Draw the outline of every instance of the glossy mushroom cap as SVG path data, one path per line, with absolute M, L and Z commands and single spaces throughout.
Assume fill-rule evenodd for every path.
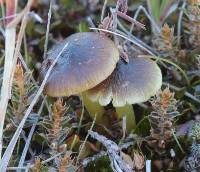
M 45 93 L 53 97 L 69 96 L 71 95 L 78 94 L 95 86 L 107 78 L 114 70 L 119 59 L 119 54 L 118 50 L 113 42 L 108 38 L 102 35 L 96 33 L 88 32 L 82 33 L 77 33 L 70 36 L 63 41 L 54 46 L 47 54 L 47 60 L 46 58 L 42 65 L 41 76 L 43 79 L 49 67 L 52 62 L 58 55 L 67 42 L 68 44 L 66 50 L 64 50 L 53 69 L 49 77 L 45 87 Z
M 113 106 L 118 107 L 123 106 L 126 104 L 132 104 L 144 102 L 148 100 L 151 96 L 155 95 L 160 88 L 162 84 L 162 77 L 160 69 L 157 64 L 153 61 L 149 59 L 145 58 L 129 58 L 129 63 L 127 64 L 121 60 L 112 74 L 104 81 L 92 89 L 87 91 L 87 94 L 92 101 L 99 101 L 100 105 L 105 105 L 109 104 L 112 100 Z

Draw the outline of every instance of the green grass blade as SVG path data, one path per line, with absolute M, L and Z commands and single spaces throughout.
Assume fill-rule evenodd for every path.
M 163 11 L 164 13 L 164 11 L 168 5 L 171 1 L 172 0 L 162 0 L 160 7 L 160 15 Z
M 188 85 L 190 85 L 190 81 L 187 75 L 183 69 L 179 66 L 173 62 L 167 59 L 162 58 L 154 56 L 142 55 L 139 57 L 147 57 L 153 59 L 155 59 L 157 61 L 162 61 L 172 65 L 178 69 L 182 74 L 186 80 Z
M 159 23 L 160 11 L 160 0 L 150 0 L 149 2 L 151 3 L 149 3 L 151 7 L 150 6 L 151 12 L 151 13 L 155 19 L 157 23 L 158 21 Z

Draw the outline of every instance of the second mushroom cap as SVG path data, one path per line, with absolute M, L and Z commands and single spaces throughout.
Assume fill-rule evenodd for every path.
M 104 81 L 92 89 L 88 90 L 87 93 L 88 97 L 93 101 L 97 101 L 104 106 L 108 104 L 112 101 L 112 104 L 116 107 L 121 107 L 127 104 L 132 104 L 144 102 L 148 100 L 151 96 L 155 95 L 160 88 L 162 84 L 162 76 L 161 71 L 157 64 L 152 60 L 145 58 L 135 58 L 131 57 L 133 58 L 129 58 L 129 63 L 126 63 L 122 60 L 120 60 L 116 68 L 110 76 Z

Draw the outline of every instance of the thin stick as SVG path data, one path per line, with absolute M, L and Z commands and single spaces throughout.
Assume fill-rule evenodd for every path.
M 99 158 L 103 156 L 106 156 L 107 154 L 107 152 L 103 151 L 99 152 L 99 153 L 94 155 L 94 156 L 86 158 L 82 161 L 82 163 L 83 167 L 87 167 L 87 166 L 90 162 L 94 161 Z
M 12 75 L 13 61 L 13 60 L 15 48 L 16 27 L 8 28 L 6 25 L 5 34 L 5 61 L 4 66 L 3 81 L 1 89 L 0 110 L 0 160 L 1 158 L 2 151 L 3 145 L 3 131 L 5 116 L 9 98 L 10 98 L 11 91 L 10 86 L 10 80 Z M 9 7 L 10 6 L 7 6 L 7 10 L 10 10 Z M 9 11 L 14 13 L 15 9 L 14 11 Z M 8 11 L 6 12 L 8 13 Z
M 142 9 L 141 6 L 139 6 L 136 11 L 133 18 L 135 20 L 137 20 L 137 18 L 139 14 Z M 129 38 L 132 33 L 134 27 L 134 23 L 132 23 L 128 36 L 129 36 Z
M 109 30 L 96 28 L 89 28 L 92 30 L 97 30 L 107 32 L 112 34 L 123 38 L 129 41 L 135 45 L 139 47 L 149 53 L 150 55 L 155 56 L 155 54 L 154 54 L 149 50 L 146 48 L 142 46 L 137 42 L 134 41 L 126 36 L 123 35 Z
M 21 12 L 23 13 L 19 12 L 21 13 L 17 13 L 13 15 L 5 16 L 7 17 L 4 16 L 0 18 L 0 22 L 2 22 L 3 20 L 3 23 L 6 19 L 10 19 L 14 17 L 19 17 L 19 18 L 25 13 Z M 37 14 L 35 12 L 31 11 L 32 12 L 27 13 L 37 21 L 41 23 L 43 23 L 43 21 L 41 17 Z
M 25 114 L 11 140 L 6 150 L 0 163 L 0 171 L 2 172 L 6 172 L 6 167 L 7 169 L 8 164 L 13 152 L 18 139 L 25 123 L 34 106 L 37 102 L 37 101 L 41 94 L 43 90 L 49 76 L 58 59 L 66 48 L 67 48 L 68 44 L 67 42 L 61 51 L 53 62 L 51 66 L 50 66 L 42 83 L 33 100 L 32 101 Z
M 47 54 L 48 42 L 48 38 L 49 34 L 50 24 L 52 13 L 52 0 L 50 0 L 50 4 L 48 14 L 48 21 L 47 26 L 45 39 L 44 50 L 43 59 L 45 59 Z
M 117 15 L 126 20 L 130 22 L 131 23 L 133 23 L 137 26 L 145 30 L 146 30 L 145 25 L 137 21 L 131 17 L 127 15 L 126 14 L 119 11 L 117 11 Z
M 103 6 L 101 16 L 101 23 L 103 21 L 105 13 L 106 5 L 107 7 L 107 1 L 109 0 L 105 0 Z
M 131 39 L 132 39 L 133 42 L 136 42 L 136 44 L 140 44 L 140 47 L 144 47 L 141 49 L 143 49 L 151 54 L 158 55 L 158 52 L 157 52 L 151 47 L 141 40 L 135 36 L 131 34 L 130 33 L 130 32 L 126 30 L 122 24 L 118 21 L 119 28 L 123 30 L 122 31 L 118 30 L 117 29 L 117 33 L 121 34 L 122 35 L 126 36 L 127 33 L 128 36 L 127 37 Z M 127 42 L 127 40 L 124 41 Z
M 136 16 L 134 16 L 135 21 L 137 18 L 137 17 L 138 14 L 139 16 L 139 12 L 142 11 L 143 11 L 143 12 L 147 18 L 148 18 L 151 23 L 151 24 L 156 30 L 156 32 L 160 34 L 161 33 L 161 29 L 155 21 L 148 12 L 143 6 L 139 6 L 137 12 L 136 10 L 136 14 L 137 14 Z

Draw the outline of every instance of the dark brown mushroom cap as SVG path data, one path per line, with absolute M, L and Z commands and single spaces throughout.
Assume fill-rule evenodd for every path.
M 100 104 L 104 106 L 108 104 L 112 101 L 112 102 L 115 107 L 119 106 L 123 106 L 126 104 L 132 104 L 144 102 L 148 100 L 151 96 L 155 95 L 160 88 L 162 84 L 162 77 L 160 69 L 157 64 L 153 61 L 149 59 L 145 58 L 129 58 L 129 63 L 127 64 L 120 60 L 116 68 L 112 74 L 104 81 L 95 87 L 87 91 L 87 94 L 91 100 L 95 101 L 99 101 Z
M 88 32 L 82 33 L 77 33 L 70 36 L 61 42 L 56 45 L 49 51 L 47 55 L 47 59 L 43 62 L 41 72 L 41 78 L 44 78 L 49 66 L 52 62 L 58 55 L 68 42 L 68 45 L 59 58 L 50 75 L 47 81 L 45 88 L 45 93 L 53 97 L 68 96 L 78 94 L 95 86 L 107 78 L 113 71 L 119 59 L 119 54 L 118 50 L 113 42 L 108 38 L 102 35 L 96 33 Z

